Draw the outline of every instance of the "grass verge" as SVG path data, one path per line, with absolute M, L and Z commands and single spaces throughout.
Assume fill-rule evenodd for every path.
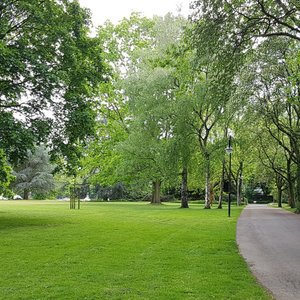
M 0 201 L 0 279 L 0 291 L 1 299 L 152 299 L 272 299 L 257 283 L 238 252 L 235 240 L 237 219 L 242 209 L 233 207 L 232 217 L 228 219 L 226 209 L 221 210 L 215 209 L 205 210 L 199 205 L 191 205 L 191 209 L 179 209 L 177 204 L 167 204 L 159 206 L 153 206 L 143 203 L 83 203 L 81 210 L 68 210 L 68 203 L 52 201 Z
M 282 207 L 281 208 L 294 213 L 296 212 L 296 208 L 292 208 L 286 203 L 282 203 Z M 273 207 L 278 208 L 278 204 L 276 203 L 269 203 L 269 206 Z

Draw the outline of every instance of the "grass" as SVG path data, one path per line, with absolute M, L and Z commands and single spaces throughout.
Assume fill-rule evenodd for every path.
M 0 201 L 0 299 L 16 299 L 132 299 L 268 299 L 272 299 L 259 285 L 250 273 L 244 261 L 239 255 L 235 240 L 237 218 L 241 209 L 233 208 L 232 217 L 228 219 L 226 209 L 221 210 L 215 209 L 205 210 L 199 205 L 192 205 L 189 210 L 178 209 L 178 204 L 168 204 L 157 206 L 141 203 L 82 203 L 82 210 L 68 210 L 68 203 L 52 201 Z
M 291 212 L 295 213 L 296 212 L 296 208 L 292 208 L 286 203 L 282 203 L 282 209 L 284 209 Z M 273 207 L 278 208 L 278 204 L 276 203 L 269 203 L 269 206 Z

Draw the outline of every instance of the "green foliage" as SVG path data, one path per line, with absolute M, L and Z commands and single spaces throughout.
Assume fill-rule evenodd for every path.
M 15 186 L 16 190 L 23 191 L 24 195 L 24 199 L 28 199 L 29 193 L 31 192 L 35 192 L 40 194 L 45 193 L 54 189 L 54 181 L 52 173 L 54 166 L 50 162 L 50 158 L 48 154 L 48 150 L 42 146 L 38 146 L 34 152 L 29 151 L 27 156 L 27 160 L 19 167 L 16 173 L 16 179 Z
M 166 149 L 169 141 L 172 135 L 172 129 L 170 121 L 170 110 L 172 103 L 172 91 L 174 84 L 172 74 L 172 69 L 150 68 L 146 67 L 136 74 L 128 78 L 126 89 L 129 100 L 130 109 L 133 116 L 133 120 L 130 129 L 130 134 L 128 138 L 121 147 L 125 150 L 127 159 L 130 160 L 130 158 L 137 162 L 137 166 L 142 172 L 146 172 L 149 179 L 161 178 L 165 177 L 163 170 L 167 170 L 166 166 L 164 163 L 166 156 Z M 132 171 L 141 177 L 141 173 Z
M 241 50 L 247 49 L 256 42 L 258 37 L 264 37 L 268 38 L 284 36 L 296 40 L 300 41 L 299 30 L 299 6 L 296 1 L 262 1 L 248 0 L 244 1 L 236 0 L 231 1 L 215 0 L 203 0 L 201 1 L 194 1 L 192 5 L 194 12 L 192 18 L 196 24 L 195 29 L 196 38 L 205 36 L 206 45 L 203 46 L 209 49 L 215 53 L 223 46 L 222 55 L 228 48 L 233 48 Z
M 12 174 L 12 169 L 8 163 L 4 152 L 3 149 L 0 149 L 0 195 L 10 196 L 11 195 L 10 184 L 14 177 Z
M 88 35 L 89 31 L 90 19 L 89 11 L 80 7 L 78 2 L 69 0 L 63 1 L 23 1 L 4 0 L 0 3 L 0 111 L 1 119 L 8 120 L 3 123 L 5 131 L 13 130 L 14 138 L 7 137 L 3 132 L 1 142 L 10 160 L 23 159 L 26 149 L 32 149 L 33 145 L 42 139 L 52 145 L 52 153 L 57 155 L 61 154 L 67 162 L 67 168 L 72 169 L 72 165 L 79 163 L 77 157 L 72 156 L 74 144 L 79 140 L 82 144 L 86 137 L 94 134 L 94 123 L 95 115 L 91 107 L 91 100 L 97 91 L 99 83 L 103 81 L 103 75 L 106 71 L 101 55 L 101 49 L 96 40 Z M 20 148 L 20 141 L 27 141 L 23 144 L 24 151 Z M 11 123 L 15 124 L 12 128 L 8 127 Z M 13 155 L 10 149 L 15 147 Z M 17 131 L 16 127 L 22 129 Z
M 144 17 L 137 13 L 132 13 L 130 17 L 123 19 L 116 25 L 108 21 L 103 25 L 98 27 L 97 36 L 99 43 L 103 50 L 102 56 L 105 62 L 106 62 L 111 66 L 114 71 L 112 75 L 113 79 L 116 79 L 125 75 L 129 68 L 137 63 L 139 50 L 147 48 L 153 44 L 153 31 L 154 21 L 148 18 Z
M 122 164 L 122 159 L 116 146 L 127 138 L 129 132 L 130 116 L 128 110 L 128 103 L 121 82 L 129 68 L 136 63 L 133 53 L 149 46 L 152 41 L 151 36 L 151 32 L 153 25 L 153 21 L 134 13 L 128 19 L 124 19 L 115 25 L 110 22 L 106 22 L 103 26 L 98 27 L 97 36 L 97 41 L 103 51 L 101 55 L 104 62 L 111 67 L 110 81 L 101 83 L 98 90 L 101 94 L 97 103 L 94 103 L 94 107 L 98 114 L 97 134 L 97 138 L 90 140 L 88 146 L 85 150 L 85 155 L 82 159 L 82 168 L 79 174 L 84 177 L 94 184 L 112 185 L 124 179 L 119 171 Z
M 238 1 L 206 0 L 193 2 L 194 12 L 192 18 L 192 42 L 197 48 L 198 59 L 205 58 L 213 58 L 214 64 L 222 75 L 232 76 L 236 85 L 228 108 L 231 115 L 231 122 L 228 128 L 234 128 L 235 138 L 238 148 L 233 157 L 235 161 L 238 154 L 240 162 L 233 162 L 233 168 L 237 167 L 240 163 L 244 163 L 245 181 L 254 176 L 261 178 L 257 181 L 270 182 L 276 179 L 280 185 L 282 180 L 278 180 L 278 175 L 289 187 L 289 197 L 293 198 L 294 183 L 292 178 L 297 178 L 297 187 L 295 191 L 300 199 L 300 147 L 298 130 L 299 126 L 299 39 L 299 5 L 294 1 Z
M 187 142 L 190 138 L 183 138 L 187 133 L 182 130 L 184 126 L 182 121 L 184 117 L 176 94 L 178 89 L 176 77 L 176 67 L 179 58 L 174 56 L 173 49 L 176 54 L 179 49 L 183 33 L 183 28 L 186 23 L 184 19 L 167 14 L 164 18 L 154 18 L 153 37 L 154 41 L 153 45 L 143 51 L 139 51 L 140 60 L 130 71 L 128 75 L 124 80 L 124 89 L 128 97 L 129 111 L 131 118 L 128 139 L 120 145 L 124 158 L 124 171 L 130 177 L 145 183 L 157 181 L 162 182 L 165 187 L 173 187 L 179 183 L 178 176 L 182 170 L 183 159 L 186 166 L 188 158 L 184 153 L 188 153 L 189 146 Z
M 27 149 L 33 149 L 34 145 L 34 139 L 32 130 L 27 127 L 24 127 L 24 123 L 22 121 L 15 119 L 15 118 L 12 112 L 0 112 L 1 117 L 0 120 L 0 144 L 2 148 L 5 152 L 8 159 L 11 164 L 15 166 L 22 162 L 26 157 L 27 153 Z M 36 130 L 39 131 L 38 126 L 36 126 Z M 37 131 L 37 136 L 39 135 Z

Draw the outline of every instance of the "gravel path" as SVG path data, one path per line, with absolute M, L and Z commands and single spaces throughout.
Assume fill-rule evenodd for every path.
M 254 275 L 257 277 L 258 281 L 270 291 L 277 300 L 300 300 L 300 216 L 282 209 L 269 207 L 266 205 L 257 205 L 253 204 L 246 207 L 239 218 L 237 226 L 237 241 L 241 254 L 245 259 Z

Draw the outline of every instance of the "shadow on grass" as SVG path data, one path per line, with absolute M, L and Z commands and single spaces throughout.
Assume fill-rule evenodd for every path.
M 15 216 L 7 214 L 6 214 L 2 210 L 0 218 L 0 231 L 25 227 L 23 228 L 30 227 L 53 227 L 60 226 L 63 224 L 68 223 L 66 222 L 61 220 L 46 218 L 31 217 L 25 216 Z

